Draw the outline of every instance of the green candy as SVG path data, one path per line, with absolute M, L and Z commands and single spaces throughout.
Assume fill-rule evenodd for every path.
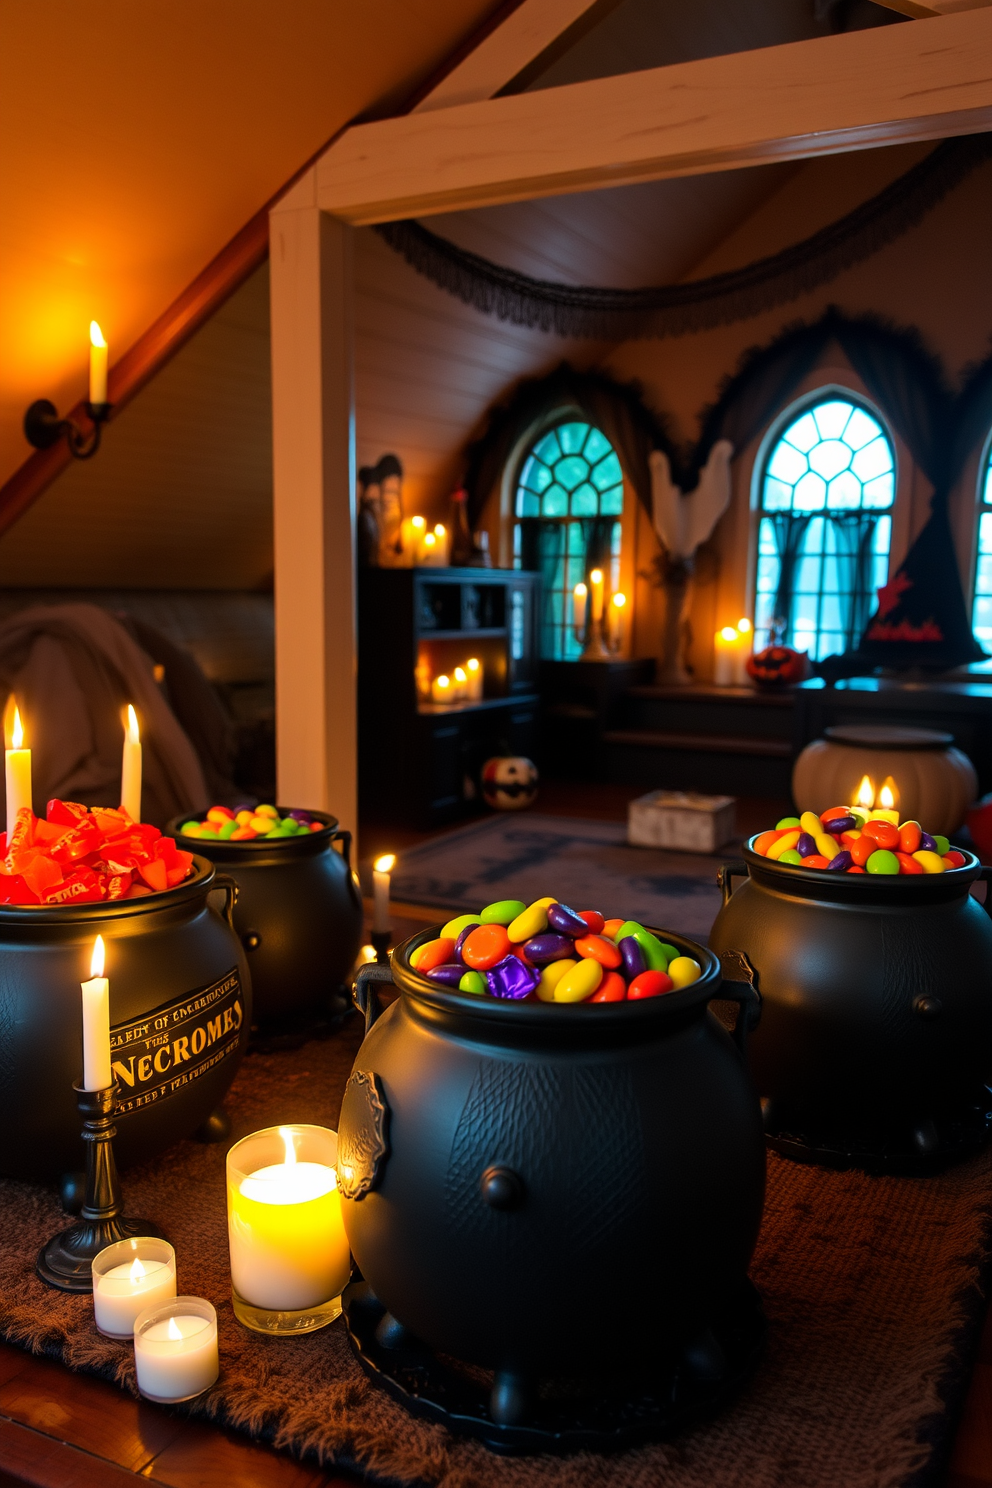
M 237 820 L 232 820 L 221 826 L 218 834 L 220 839 L 225 840 L 229 839 L 238 828 Z
M 862 812 L 855 808 L 851 808 L 850 813 L 855 819 L 855 828 L 852 830 L 862 830 L 867 820 L 866 812 Z
M 647 969 L 657 971 L 666 971 L 670 960 L 679 954 L 673 947 L 663 945 L 658 938 L 643 928 L 639 928 L 632 936 L 639 945 L 644 955 Z M 671 951 L 671 955 L 666 954 L 666 950 Z
M 870 855 L 865 865 L 868 874 L 898 875 L 900 871 L 900 865 L 894 853 L 884 849 L 879 849 Z
M 791 865 L 801 865 L 802 859 L 799 854 L 795 849 L 787 849 L 780 854 L 777 862 Z
M 487 906 L 481 911 L 480 918 L 482 924 L 496 924 L 507 926 L 526 909 L 526 905 L 521 901 L 515 900 L 504 900 L 495 902 Z
M 462 977 L 458 985 L 460 991 L 477 995 L 484 995 L 487 990 L 487 985 L 482 974 L 474 970 L 469 970 Z
M 664 953 L 669 963 L 683 954 L 670 944 L 663 942 L 659 942 L 661 949 Z
M 800 827 L 801 823 L 799 817 L 789 816 L 779 820 L 776 824 L 775 830 L 781 830 Z
M 190 820 L 182 824 L 179 830 L 181 835 L 197 835 L 201 829 L 202 823 L 194 820 Z
M 615 941 L 618 945 L 621 939 L 630 936 L 636 937 L 639 934 L 647 934 L 643 926 L 638 922 L 630 921 L 625 921 L 616 932 Z
M 449 938 L 456 941 L 461 931 L 470 925 L 475 925 L 484 923 L 478 915 L 464 914 L 447 922 L 440 932 L 440 938 Z
M 936 852 L 942 856 L 951 850 L 949 840 L 946 836 L 934 834 L 934 841 L 936 845 Z

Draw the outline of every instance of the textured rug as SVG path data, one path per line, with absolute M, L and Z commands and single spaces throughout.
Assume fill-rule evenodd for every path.
M 534 899 L 553 893 L 576 909 L 599 908 L 609 917 L 621 915 L 706 940 L 721 901 L 715 882 L 718 865 L 738 855 L 734 843 L 712 856 L 627 846 L 625 824 L 527 813 L 493 816 L 403 852 L 393 876 L 393 892 L 399 900 L 472 911 L 503 897 Z
M 159 1222 L 176 1246 L 180 1292 L 208 1297 L 218 1308 L 222 1374 L 215 1388 L 180 1411 L 222 1423 L 314 1462 L 351 1469 L 378 1484 L 414 1488 L 936 1488 L 946 1463 L 984 1306 L 983 1283 L 992 1191 L 992 1160 L 988 1156 L 926 1181 L 824 1172 L 770 1156 L 767 1210 L 751 1274 L 764 1298 L 770 1337 L 763 1362 L 747 1391 L 719 1419 L 676 1440 L 607 1457 L 505 1459 L 414 1419 L 365 1378 L 350 1354 L 342 1321 L 298 1341 L 273 1340 L 242 1330 L 231 1312 L 227 1258 L 223 1150 L 184 1141 L 162 1159 L 124 1175 L 129 1209 Z M 134 1394 L 133 1349 L 95 1333 L 90 1299 L 49 1291 L 32 1271 L 39 1244 L 65 1223 L 56 1199 L 43 1189 L 0 1182 L 0 1334 L 9 1341 L 108 1379 Z M 361 1032 L 354 1018 L 339 1037 L 289 1053 L 248 1056 L 229 1098 L 235 1138 L 268 1124 L 301 1121 L 335 1124 L 343 1088 Z

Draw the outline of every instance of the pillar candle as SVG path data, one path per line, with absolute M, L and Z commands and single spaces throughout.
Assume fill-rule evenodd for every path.
M 142 750 L 137 719 L 133 706 L 129 704 L 127 708 L 127 719 L 123 747 L 121 795 L 121 806 L 135 823 L 141 821 L 142 770 Z
M 434 529 L 434 535 L 436 542 L 436 563 L 440 566 L 449 566 L 449 541 L 447 531 L 443 524 L 437 523 Z
M 395 855 L 387 854 L 375 859 L 373 866 L 374 909 L 373 920 L 373 929 L 377 932 L 387 932 L 390 927 L 390 874 L 395 864 Z
M 481 661 L 477 658 L 473 657 L 468 659 L 465 665 L 467 680 L 467 696 L 469 700 L 476 701 L 481 700 L 483 695 L 484 670 Z
M 23 747 L 23 730 L 18 709 L 15 704 L 10 735 L 10 746 L 5 751 L 6 817 L 7 843 L 11 841 L 18 810 L 22 808 L 32 809 L 32 781 L 31 750 Z
M 451 679 L 447 674 L 440 674 L 433 678 L 431 685 L 431 696 L 433 701 L 437 703 L 450 703 L 453 697 Z
M 573 622 L 576 633 L 581 637 L 585 627 L 588 589 L 585 583 L 581 582 L 575 585 L 573 592 Z
M 106 1089 L 112 1084 L 110 1045 L 109 981 L 104 975 L 104 945 L 102 936 L 97 935 L 91 959 L 90 980 L 81 982 L 83 1031 L 83 1089 L 90 1091 Z
M 739 685 L 745 686 L 751 684 L 751 679 L 747 671 L 747 665 L 752 649 L 752 625 L 749 618 L 743 617 L 737 623 L 736 629 L 739 637 L 735 660 L 735 682 Z
M 91 320 L 90 330 L 89 402 L 93 404 L 107 403 L 108 347 L 98 323 Z
M 590 582 L 592 590 L 592 619 L 594 626 L 602 621 L 604 604 L 604 575 L 600 569 L 593 569 L 590 574 Z
M 610 607 L 610 644 L 613 651 L 618 651 L 622 648 L 623 636 L 623 620 L 626 603 L 626 597 L 622 592 L 618 592 L 612 596 Z
M 715 652 L 714 683 L 719 686 L 733 686 L 737 679 L 737 661 L 741 639 L 737 630 L 730 626 L 726 626 L 716 633 L 714 640 Z

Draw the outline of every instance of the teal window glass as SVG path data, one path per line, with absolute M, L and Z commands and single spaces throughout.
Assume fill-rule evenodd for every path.
M 619 587 L 623 488 L 622 469 L 616 452 L 601 431 L 583 420 L 563 421 L 536 440 L 521 464 L 515 497 L 514 566 L 520 568 L 526 560 L 542 573 L 542 617 L 540 640 L 543 658 L 572 661 L 580 656 L 584 645 L 575 635 L 572 620 L 572 594 L 575 584 L 588 579 L 590 545 L 598 545 L 610 594 Z
M 832 395 L 808 407 L 788 423 L 768 454 L 761 477 L 754 628 L 756 649 L 769 644 L 773 634 L 817 660 L 856 646 L 874 607 L 876 591 L 887 582 L 892 508 L 895 498 L 895 460 L 893 446 L 878 418 L 866 407 L 849 398 Z M 990 603 L 992 607 L 992 561 L 990 557 Z
M 972 622 L 975 638 L 986 651 L 992 651 L 992 446 L 990 446 L 980 488 L 977 542 L 977 550 Z

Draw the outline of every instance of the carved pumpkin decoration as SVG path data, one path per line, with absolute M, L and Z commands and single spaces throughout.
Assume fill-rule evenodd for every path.
M 482 772 L 482 786 L 484 798 L 489 806 L 502 810 L 518 810 L 531 806 L 537 794 L 538 772 L 533 762 L 524 757 L 493 757 L 484 764 Z
M 809 676 L 809 660 L 807 654 L 779 644 L 773 644 L 749 657 L 746 664 L 746 670 L 758 687 L 776 688 L 797 684 Z
M 835 805 L 855 803 L 862 780 L 867 776 L 873 787 L 876 806 L 881 785 L 891 778 L 897 789 L 896 805 L 902 820 L 915 819 L 930 833 L 948 834 L 960 828 L 977 793 L 977 776 L 970 759 L 953 746 L 953 736 L 928 730 L 865 725 L 827 728 L 825 738 L 805 746 L 793 768 L 792 791 L 797 808 L 819 813 Z

